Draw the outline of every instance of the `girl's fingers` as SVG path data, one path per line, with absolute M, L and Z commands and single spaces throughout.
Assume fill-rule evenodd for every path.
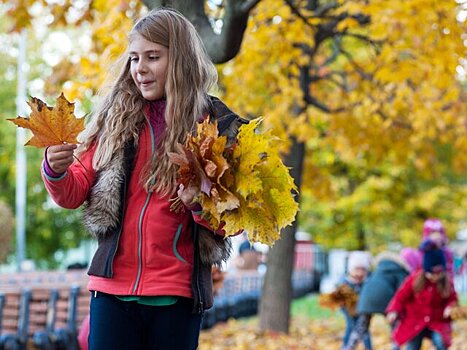
M 46 152 L 47 158 L 48 163 L 52 170 L 59 173 L 64 172 L 73 162 L 73 157 L 74 151 L 77 146 L 72 144 L 65 144 L 61 145 L 57 145 L 48 147 Z
M 59 145 L 51 146 L 47 148 L 47 155 L 49 159 L 56 159 L 65 158 L 73 155 L 74 150 L 76 149 L 76 145 L 73 145 L 65 144 L 63 145 Z
M 73 162 L 73 157 L 68 157 L 70 158 L 64 158 L 53 162 L 53 166 L 56 167 L 66 167 L 72 164 Z
M 60 145 L 57 145 L 49 146 L 47 150 L 52 153 L 67 152 L 74 151 L 77 147 L 77 145 L 73 144 L 64 144 Z
M 53 157 L 53 159 L 59 160 L 72 159 L 73 159 L 73 151 L 61 151 L 63 152 L 56 153 Z

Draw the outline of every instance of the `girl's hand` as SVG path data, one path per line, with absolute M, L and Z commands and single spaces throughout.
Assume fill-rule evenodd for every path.
M 443 317 L 445 318 L 449 318 L 451 315 L 453 308 L 450 306 L 449 306 L 445 308 L 443 312 Z
M 196 197 L 199 192 L 199 188 L 196 186 L 191 185 L 186 188 L 185 188 L 183 184 L 180 184 L 177 193 L 178 196 L 185 206 L 190 210 L 196 207 L 197 202 L 195 201 Z
M 387 321 L 391 324 L 395 322 L 398 317 L 398 316 L 397 312 L 393 311 L 391 312 L 389 312 L 386 316 Z
M 64 173 L 73 162 L 73 155 L 74 151 L 78 146 L 74 144 L 64 144 L 62 145 L 57 145 L 49 146 L 46 151 L 46 159 L 48 164 L 53 171 L 57 173 Z

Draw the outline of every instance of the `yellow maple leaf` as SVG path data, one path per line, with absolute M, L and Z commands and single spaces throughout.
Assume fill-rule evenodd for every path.
M 279 141 L 270 131 L 264 132 L 258 131 L 258 127 L 263 119 L 258 117 L 240 128 L 238 136 L 238 141 L 233 154 L 233 167 L 232 171 L 235 175 L 236 185 L 234 192 L 243 197 L 239 209 L 225 214 L 221 219 L 226 222 L 225 230 L 228 235 L 237 232 L 240 227 L 247 231 L 251 241 L 272 245 L 280 236 L 281 229 L 293 222 L 298 210 L 298 204 L 295 200 L 292 192 L 297 190 L 293 180 L 287 168 L 282 162 L 279 151 Z
M 62 93 L 57 99 L 55 107 L 50 107 L 38 98 L 32 97 L 28 103 L 32 111 L 29 118 L 18 117 L 14 119 L 7 119 L 18 126 L 32 130 L 33 136 L 25 145 L 40 147 L 44 147 L 66 143 L 74 144 L 78 143 L 77 138 L 78 134 L 84 130 L 84 118 L 77 118 L 74 114 L 74 103 L 69 102 Z
M 259 242 L 272 246 L 274 242 L 280 238 L 279 231 L 274 219 L 274 214 L 259 204 L 255 205 L 251 205 L 251 202 L 241 201 L 239 208 L 232 211 L 226 212 L 221 216 L 222 220 L 226 224 L 223 228 L 226 232 L 227 236 L 234 234 L 239 231 L 244 230 L 248 233 L 248 237 L 251 242 Z
M 248 124 L 241 127 L 241 131 L 238 136 L 238 144 L 234 151 L 233 157 L 237 160 L 236 169 L 236 186 L 239 193 L 246 199 L 250 194 L 256 193 L 262 189 L 262 184 L 256 165 L 262 160 L 265 155 L 264 151 L 267 145 L 267 142 L 264 138 L 252 137 L 255 133 L 255 131 L 262 119 L 257 119 L 253 120 Z

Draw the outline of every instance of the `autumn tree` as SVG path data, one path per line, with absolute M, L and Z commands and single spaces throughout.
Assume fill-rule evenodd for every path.
M 243 114 L 266 115 L 266 121 L 282 139 L 290 141 L 284 152 L 286 161 L 306 201 L 302 201 L 301 223 L 321 223 L 318 228 L 327 228 L 324 232 L 315 231 L 317 241 L 326 241 L 332 231 L 336 231 L 326 243 L 339 243 L 342 247 L 373 248 L 382 240 L 373 240 L 374 233 L 379 231 L 387 243 L 411 236 L 421 227 L 417 225 L 434 207 L 430 205 L 420 212 L 415 208 L 419 200 L 409 198 L 407 194 L 426 199 L 434 187 L 435 180 L 444 174 L 452 180 L 438 192 L 445 195 L 433 202 L 451 207 L 459 206 L 450 218 L 457 221 L 466 215 L 461 211 L 466 184 L 459 179 L 466 166 L 465 109 L 460 97 L 462 89 L 454 74 L 463 50 L 460 25 L 456 19 L 456 3 L 432 1 L 284 1 L 261 2 L 253 13 L 244 40 L 242 53 L 222 68 L 224 75 L 222 81 L 227 102 Z M 261 302 L 260 321 L 262 328 L 287 331 L 290 319 L 273 315 L 288 315 L 291 292 L 290 278 L 293 266 L 294 227 L 290 227 L 268 255 L 268 269 Z M 413 179 L 417 181 L 418 188 L 411 187 Z M 326 214 L 319 217 L 319 207 Z M 413 224 L 399 230 L 403 224 Z M 423 178 L 424 186 L 418 185 Z M 405 218 L 398 217 L 405 212 Z

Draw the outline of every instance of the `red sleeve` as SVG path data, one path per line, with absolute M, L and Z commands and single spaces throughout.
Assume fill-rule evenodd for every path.
M 88 194 L 94 181 L 96 174 L 92 166 L 92 161 L 95 148 L 93 147 L 79 156 L 80 162 L 76 161 L 70 166 L 64 174 L 57 178 L 48 176 L 44 170 L 44 162 L 42 163 L 41 170 L 42 179 L 49 194 L 57 205 L 69 209 L 74 209 L 80 207 L 88 197 Z

